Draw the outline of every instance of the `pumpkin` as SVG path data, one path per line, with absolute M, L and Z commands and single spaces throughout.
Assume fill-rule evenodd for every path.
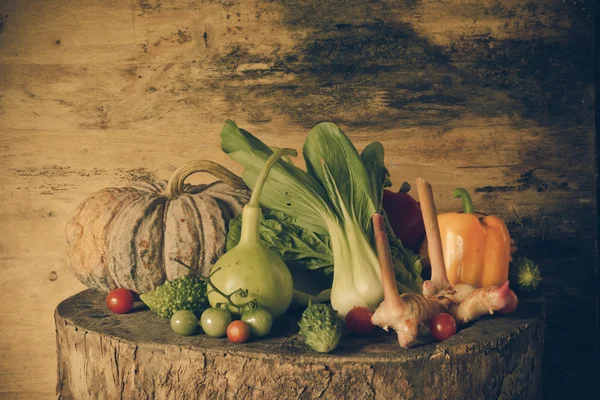
M 249 200 L 250 192 L 242 179 L 220 165 L 207 160 L 199 160 L 187 163 L 175 171 L 170 180 L 128 187 L 104 189 L 89 196 L 74 212 L 66 228 L 66 250 L 71 270 L 85 286 L 106 292 L 119 287 L 142 293 L 148 292 L 165 282 L 192 273 L 173 260 L 178 259 L 202 274 L 208 274 L 216 260 L 224 253 L 229 220 L 241 213 L 243 207 Z M 191 185 L 184 182 L 187 177 L 195 172 L 207 172 L 222 180 L 206 185 Z

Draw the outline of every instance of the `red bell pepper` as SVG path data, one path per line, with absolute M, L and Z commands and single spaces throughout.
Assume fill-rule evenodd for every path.
M 382 205 L 385 212 L 396 237 L 400 240 L 405 247 L 416 253 L 425 234 L 425 228 L 421 209 L 419 204 L 408 192 L 412 186 L 405 181 L 397 194 L 389 190 L 384 190 L 383 194 Z

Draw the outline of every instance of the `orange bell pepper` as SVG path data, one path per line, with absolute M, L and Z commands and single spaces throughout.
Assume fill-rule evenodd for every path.
M 461 198 L 463 205 L 464 213 L 452 212 L 438 215 L 438 223 L 441 235 L 444 259 L 448 277 L 450 284 L 467 283 L 479 288 L 495 285 L 500 286 L 508 280 L 508 271 L 511 254 L 510 249 L 511 240 L 505 223 L 499 218 L 495 216 L 487 216 L 481 219 L 475 215 L 472 201 L 466 189 L 458 188 L 453 191 L 454 198 Z

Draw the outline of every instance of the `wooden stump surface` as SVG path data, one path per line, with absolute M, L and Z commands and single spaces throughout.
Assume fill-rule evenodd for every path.
M 195 399 L 199 398 L 304 399 L 411 399 L 481 399 L 485 398 L 534 399 L 539 397 L 544 339 L 544 318 L 543 303 L 535 300 L 522 301 L 517 311 L 511 315 L 486 317 L 461 329 L 456 336 L 438 344 L 426 332 L 414 348 L 406 350 L 399 347 L 393 333 L 381 333 L 369 338 L 343 337 L 338 348 L 328 354 L 315 353 L 306 348 L 297 332 L 297 319 L 290 315 L 278 324 L 279 328 L 266 338 L 243 344 L 233 344 L 224 339 L 211 338 L 199 333 L 190 337 L 179 337 L 171 331 L 168 319 L 159 317 L 139 303 L 131 314 L 119 315 L 110 313 L 104 304 L 105 295 L 88 289 L 62 302 L 55 312 L 59 363 L 57 391 L 61 399 Z

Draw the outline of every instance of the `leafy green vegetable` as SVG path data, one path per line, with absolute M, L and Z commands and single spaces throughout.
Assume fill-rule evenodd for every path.
M 413 291 L 414 292 L 420 293 L 422 287 L 423 281 L 421 274 L 423 268 L 421 262 L 421 257 L 403 246 L 400 240 L 396 238 L 392 229 L 385 216 L 386 226 L 386 230 L 390 247 L 390 250 L 394 264 L 395 275 L 399 291 L 404 293 Z
M 520 257 L 511 262 L 510 269 L 510 274 L 514 278 L 516 278 L 517 284 L 517 288 L 526 292 L 532 292 L 536 290 L 542 280 L 539 266 L 532 260 L 524 257 Z
M 372 214 L 378 211 L 368 174 L 362 161 L 356 149 L 346 135 L 334 123 L 322 123 L 310 130 L 303 147 L 303 153 L 306 163 L 308 172 L 325 188 L 328 198 L 336 216 L 344 223 L 348 220 L 358 223 L 362 228 L 364 232 L 370 232 Z
M 186 310 L 190 311 L 199 317 L 204 309 L 208 307 L 206 283 L 195 276 L 184 276 L 171 281 L 167 281 L 162 285 L 149 292 L 140 295 L 140 299 L 153 311 L 159 315 L 166 318 L 171 318 L 176 311 L 182 310 Z
M 313 350 L 322 353 L 328 353 L 337 347 L 343 331 L 343 325 L 341 320 L 340 320 L 331 306 L 327 304 L 309 304 L 307 308 L 305 309 L 299 322 L 299 333 L 304 339 L 305 344 Z
M 261 203 L 268 208 L 294 217 L 297 224 L 311 231 L 323 234 L 329 233 L 321 214 L 328 215 L 330 206 L 327 201 L 325 191 L 313 177 L 291 163 L 279 160 L 272 168 L 261 194 Z M 222 150 L 232 159 L 244 166 L 242 177 L 248 186 L 253 188 L 264 163 L 273 152 L 269 147 L 250 133 L 240 128 L 232 121 L 228 120 L 222 130 L 221 135 L 221 142 Z
M 334 275 L 331 296 L 332 305 L 343 318 L 352 307 L 361 306 L 374 310 L 383 300 L 379 263 L 372 246 L 371 215 L 380 211 L 383 188 L 387 181 L 387 172 L 383 163 L 383 147 L 376 143 L 367 147 L 364 158 L 369 166 L 368 170 L 352 143 L 333 123 L 321 123 L 311 130 L 303 147 L 308 173 L 287 162 L 280 161 L 275 164 L 263 188 L 261 202 L 265 207 L 288 215 L 298 226 L 319 234 L 329 234 L 334 264 Z M 270 148 L 248 132 L 239 128 L 231 121 L 227 121 L 221 133 L 222 149 L 232 158 L 245 167 L 242 177 L 250 187 L 254 187 L 260 169 L 272 152 Z M 401 288 L 407 291 L 421 291 L 417 276 L 420 269 L 417 257 L 403 248 L 398 241 L 396 255 L 400 258 L 396 264 L 400 276 L 406 280 Z
M 374 142 L 365 147 L 360 156 L 369 177 L 369 179 L 374 198 L 374 202 L 380 213 L 382 209 L 382 197 L 384 188 L 392 186 L 392 184 L 389 178 L 390 174 L 384 163 L 384 149 L 382 143 Z
M 331 248 L 329 235 L 312 232 L 295 224 L 292 218 L 282 213 L 271 210 L 265 210 L 261 221 L 260 232 L 261 239 L 271 250 L 277 252 L 289 268 L 305 268 L 311 270 L 323 268 L 326 273 L 333 273 L 333 256 Z M 238 244 L 241 234 L 241 224 L 242 218 L 241 214 L 230 220 L 226 248 L 227 252 Z

